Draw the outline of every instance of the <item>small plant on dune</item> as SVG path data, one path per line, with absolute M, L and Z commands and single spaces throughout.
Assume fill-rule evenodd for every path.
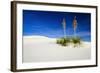
M 61 43 L 59 43 L 63 46 L 67 46 L 66 41 L 66 39 L 65 38 L 61 38 Z
M 73 37 L 72 40 L 73 45 L 74 43 L 74 47 L 79 44 L 80 46 L 81 42 L 81 39 L 78 37 Z
M 56 42 L 58 44 L 60 44 L 60 39 L 57 39 Z
M 58 39 L 57 40 L 57 44 L 59 44 L 63 46 L 67 46 L 70 41 L 70 39 L 68 38 L 60 38 Z

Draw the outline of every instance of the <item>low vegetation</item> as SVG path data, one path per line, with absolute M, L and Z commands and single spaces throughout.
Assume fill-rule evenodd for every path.
M 74 45 L 75 48 L 76 46 L 81 44 L 81 39 L 78 37 L 74 37 L 73 39 L 72 37 L 72 42 Z
M 70 41 L 70 39 L 68 38 L 60 38 L 58 39 L 57 40 L 57 44 L 61 44 L 63 46 L 67 46 Z
M 71 43 L 75 45 L 73 46 L 76 47 L 76 46 L 81 44 L 81 39 L 78 37 L 73 37 L 71 38 L 61 38 L 57 39 L 56 43 L 62 45 L 63 46 L 67 46 Z

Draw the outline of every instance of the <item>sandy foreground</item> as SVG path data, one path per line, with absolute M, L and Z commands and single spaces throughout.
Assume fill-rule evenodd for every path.
M 81 60 L 90 59 L 91 57 L 91 46 L 90 42 L 82 42 L 82 44 L 80 46 L 74 47 L 73 44 L 69 44 L 69 46 L 63 46 L 56 44 L 56 39 L 54 39 L 42 36 L 24 36 L 23 39 L 23 62 L 43 62 L 56 61 L 60 61 L 75 60 Z

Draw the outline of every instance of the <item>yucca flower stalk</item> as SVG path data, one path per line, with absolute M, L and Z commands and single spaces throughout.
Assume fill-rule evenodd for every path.
M 66 37 L 66 22 L 64 17 L 63 19 L 63 23 L 62 21 L 63 26 L 64 36 L 65 39 Z
M 76 17 L 75 15 L 73 22 L 74 34 L 75 38 L 76 36 L 76 35 L 77 23 Z

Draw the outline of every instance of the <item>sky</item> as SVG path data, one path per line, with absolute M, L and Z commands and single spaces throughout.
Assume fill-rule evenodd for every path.
M 59 38 L 64 36 L 63 28 L 63 24 L 62 23 L 64 18 L 66 22 L 66 34 L 68 37 L 73 36 L 74 36 L 73 20 L 76 15 L 77 24 L 76 35 L 80 37 L 81 38 L 83 39 L 81 40 L 90 41 L 91 41 L 91 14 L 89 13 L 82 13 L 76 12 L 78 13 L 68 12 L 60 12 L 56 11 L 58 12 L 54 11 L 44 11 L 28 10 L 23 10 L 23 36 L 45 36 L 51 38 Z

